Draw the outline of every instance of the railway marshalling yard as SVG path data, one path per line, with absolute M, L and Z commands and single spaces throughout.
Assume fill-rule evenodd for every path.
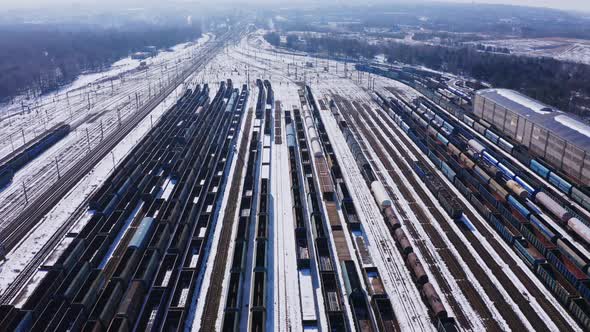
M 141 115 L 134 123 L 112 118 L 110 125 L 127 133 L 108 144 L 97 138 L 96 146 L 113 145 L 89 166 L 91 175 L 79 174 L 80 182 L 69 186 L 64 196 L 52 198 L 49 183 L 30 193 L 23 211 L 40 200 L 59 202 L 27 224 L 26 234 L 11 242 L 1 266 L 0 329 L 112 331 L 128 330 L 261 331 L 433 331 L 480 330 L 580 331 L 588 328 L 588 243 L 524 193 L 514 194 L 524 207 L 534 205 L 544 225 L 572 248 L 582 263 L 567 255 L 558 244 L 506 203 L 510 188 L 505 180 L 495 192 L 480 181 L 468 162 L 479 165 L 476 153 L 467 154 L 474 139 L 498 157 L 513 160 L 480 134 L 406 84 L 356 70 L 353 64 L 274 49 L 263 40 L 261 31 L 212 37 L 192 51 L 195 58 L 207 59 L 190 66 L 162 98 L 130 113 L 129 120 Z M 55 153 L 94 149 L 86 132 L 69 133 L 81 139 L 61 141 L 20 170 L 16 177 L 57 171 Z M 424 100 L 423 105 L 446 122 L 421 129 L 418 113 L 410 114 L 414 100 Z M 548 193 L 567 201 L 554 188 L 515 160 L 514 168 L 533 185 L 544 185 Z M 3 192 L 22 192 L 20 181 L 13 181 Z M 17 211 L 3 220 L 5 226 L 21 217 Z M 580 218 L 587 218 L 587 211 L 580 209 Z M 112 136 L 101 129 L 95 135 Z M 151 86 L 137 78 L 144 89 Z M 64 169 L 55 182 L 62 182 Z M 457 152 L 447 146 L 455 142 Z

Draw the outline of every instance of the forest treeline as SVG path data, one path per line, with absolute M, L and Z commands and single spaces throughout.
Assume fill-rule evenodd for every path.
M 6 101 L 18 94 L 32 91 L 36 94 L 48 92 L 73 81 L 82 73 L 102 70 L 133 52 L 142 50 L 149 45 L 165 48 L 183 42 L 196 39 L 201 35 L 200 25 L 187 26 L 163 26 L 143 25 L 122 26 L 115 28 L 105 28 L 90 26 L 60 26 L 48 24 L 21 24 L 8 26 L 0 26 L 0 101 Z
M 551 58 L 531 57 L 483 52 L 475 47 L 451 47 L 419 44 L 413 45 L 391 42 L 371 44 L 361 40 L 327 36 L 321 37 L 306 35 L 294 42 L 292 37 L 288 47 L 307 52 L 346 56 L 357 59 L 361 57 L 371 59 L 378 54 L 385 54 L 389 62 L 397 61 L 401 63 L 425 66 L 429 68 L 467 76 L 490 83 L 496 87 L 514 89 L 565 111 L 571 111 L 585 116 L 585 109 L 590 93 L 590 66 L 585 64 L 561 61 Z M 271 33 L 265 37 L 271 43 L 277 45 L 277 38 Z

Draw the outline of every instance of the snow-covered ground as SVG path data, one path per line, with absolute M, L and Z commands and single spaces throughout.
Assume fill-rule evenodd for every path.
M 64 89 L 57 94 L 44 96 L 38 102 L 38 107 L 26 112 L 20 112 L 18 107 L 12 105 L 4 108 L 3 112 L 12 116 L 0 120 L 0 156 L 6 156 L 13 150 L 61 121 L 70 124 L 72 128 L 70 134 L 18 171 L 10 185 L 0 191 L 0 229 L 13 220 L 24 207 L 26 199 L 33 200 L 41 194 L 46 186 L 56 181 L 58 177 L 58 171 L 63 174 L 91 149 L 100 144 L 102 138 L 117 130 L 119 124 L 135 113 L 148 100 L 165 87 L 167 79 L 172 78 L 190 65 L 191 61 L 186 60 L 197 55 L 200 49 L 213 37 L 205 34 L 198 42 L 176 46 L 173 52 L 163 52 L 148 61 L 148 69 L 127 71 L 134 65 L 134 60 L 122 60 L 108 72 L 82 76 L 69 88 Z M 117 77 L 122 72 L 126 73 L 111 84 L 101 83 L 89 85 L 90 79 L 99 80 L 109 77 Z M 194 78 L 186 81 L 185 88 L 192 84 Z M 86 86 L 82 89 L 76 89 L 75 86 Z M 174 97 L 182 91 L 178 90 L 174 93 Z
M 590 64 L 590 40 L 558 38 L 540 38 L 538 39 L 514 39 L 492 40 L 487 40 L 482 44 L 497 47 L 508 48 L 513 54 L 517 54 L 531 56 L 535 56 L 552 57 L 561 60 Z
M 37 225 L 34 230 L 13 249 L 0 264 L 0 293 L 7 287 L 54 233 L 76 210 L 93 191 L 100 186 L 116 166 L 132 149 L 168 109 L 196 79 L 199 72 L 195 72 L 159 105 L 115 147 L 113 151 L 94 167 L 92 171 L 65 196 Z M 89 122 L 79 121 L 76 128 L 65 138 L 15 174 L 13 184 L 0 192 L 0 213 L 3 222 L 9 222 L 24 206 L 23 186 L 27 187 L 28 199 L 32 199 L 42 192 L 43 186 L 51 183 L 57 179 L 56 158 L 59 162 L 60 174 L 64 172 L 75 163 L 77 159 L 85 155 L 90 147 L 100 144 L 102 130 L 95 119 Z M 213 36 L 207 35 L 196 43 L 188 45 L 184 44 L 175 48 L 174 52 L 161 53 L 162 57 L 151 59 L 155 63 L 165 64 L 190 55 L 199 56 L 199 51 Z M 98 103 L 91 111 L 98 113 L 105 135 L 117 129 L 118 115 L 123 120 L 134 112 L 136 108 L 130 108 L 125 111 L 116 112 L 100 109 Z M 143 73 L 138 76 L 133 74 L 124 81 L 144 93 L 151 80 L 140 77 L 147 75 Z M 188 68 L 190 61 L 178 62 L 178 71 Z M 87 212 L 78 223 L 77 228 L 90 218 Z M 167 71 L 165 65 L 159 69 L 165 74 L 177 68 L 171 67 Z M 57 111 L 57 116 L 65 116 Z M 27 288 L 33 289 L 34 283 Z M 0 126 L 6 123 L 2 120 Z M 115 100 L 122 99 L 115 96 Z
M 250 35 L 217 59 L 212 66 L 214 77 L 223 77 L 228 74 L 242 78 L 249 75 L 251 84 L 256 78 L 269 78 L 275 87 L 290 86 L 298 82 L 305 82 L 311 86 L 317 96 L 329 96 L 334 93 L 370 104 L 372 108 L 378 108 L 364 88 L 369 85 L 369 76 L 365 73 L 356 72 L 352 65 L 324 59 L 317 59 L 299 54 L 286 54 L 283 50 L 277 52 L 258 34 Z M 510 253 L 510 259 L 519 262 L 518 278 L 512 271 L 504 270 L 516 288 L 530 300 L 533 309 L 543 320 L 549 320 L 546 313 L 529 293 L 526 287 L 520 282 L 521 278 L 529 279 L 546 297 L 551 298 L 550 302 L 573 327 L 573 321 L 532 273 L 523 266 L 519 258 L 498 238 L 494 239 Z M 384 260 L 385 254 L 376 240 L 370 240 L 379 233 L 377 229 L 371 231 L 368 227 L 369 249 L 376 258 L 376 264 L 382 272 L 387 291 L 394 296 L 402 296 L 398 303 L 406 303 L 411 296 L 412 289 L 391 288 L 403 278 L 392 277 L 391 272 L 397 264 L 399 269 L 403 263 L 392 259 Z M 470 253 L 484 269 L 498 289 L 500 294 L 526 327 L 532 328 L 526 317 L 512 297 L 494 276 L 492 270 L 473 248 L 457 226 L 452 227 L 469 249 Z M 449 238 L 443 236 L 444 240 L 465 271 L 469 280 L 479 292 L 495 318 L 501 326 L 507 327 L 502 314 L 490 298 L 486 296 L 482 286 L 466 263 L 461 258 L 463 254 L 458 253 Z M 401 96 L 411 99 L 419 95 L 415 90 L 398 82 L 380 77 L 371 76 L 371 80 L 375 79 L 375 88 L 383 92 L 385 87 L 392 88 Z M 460 289 L 456 289 L 453 294 L 460 307 L 471 321 L 473 330 L 481 329 L 484 324 L 470 303 L 466 299 L 467 295 Z M 411 323 L 422 314 L 413 317 L 407 313 L 408 306 L 397 306 L 393 303 L 397 318 L 402 320 L 401 324 L 416 325 Z M 421 237 L 412 241 L 424 241 L 434 257 L 438 257 L 435 247 L 424 230 L 420 230 Z M 440 262 L 443 278 L 451 285 L 457 284 L 447 267 Z M 361 199 L 368 191 L 364 184 L 358 184 L 354 194 L 357 199 Z M 487 239 L 478 234 L 479 241 L 492 253 L 493 248 Z M 493 255 L 495 260 L 505 267 L 505 257 Z M 336 145 L 335 150 L 346 155 L 346 149 Z M 433 223 L 440 234 L 444 233 L 439 223 Z M 423 305 L 421 301 L 413 302 L 415 309 Z M 555 330 L 555 325 L 548 324 L 549 328 Z M 415 224 L 420 228 L 420 224 L 417 220 Z M 381 228 L 381 233 L 385 233 L 385 228 Z M 410 153 L 406 150 L 398 153 Z M 487 229 L 487 223 L 481 221 Z M 358 178 L 352 182 L 359 183 Z M 365 224 L 372 225 L 372 221 Z M 393 244 L 391 239 L 387 240 Z
M 385 157 L 394 169 L 387 169 L 374 150 L 388 146 L 399 155 L 412 155 L 408 147 L 399 150 L 392 141 L 401 141 L 401 132 L 393 126 L 375 130 L 380 135 L 390 134 L 394 139 L 381 142 L 367 150 L 392 195 L 398 198 L 398 218 L 416 229 L 415 238 L 408 234 L 418 258 L 429 256 L 434 258 L 441 275 L 439 279 L 453 290 L 443 294 L 441 285 L 430 269 L 426 272 L 451 316 L 458 314 L 448 305 L 451 299 L 458 303 L 457 309 L 469 318 L 472 331 L 482 330 L 486 325 L 477 308 L 468 298 L 478 296 L 501 328 L 508 329 L 505 314 L 487 293 L 485 283 L 477 278 L 472 264 L 480 266 L 497 289 L 500 296 L 526 328 L 533 329 L 522 309 L 523 305 L 531 306 L 550 330 L 557 330 L 551 319 L 528 289 L 529 285 L 539 288 L 541 293 L 574 330 L 576 326 L 572 319 L 527 267 L 483 219 L 473 220 L 495 236 L 487 238 L 472 227 L 473 236 L 501 268 L 494 271 L 477 251 L 460 226 L 449 220 L 436 220 L 417 193 L 418 188 L 409 188 L 409 193 L 418 203 L 408 204 L 400 190 L 402 184 L 394 181 L 389 172 L 402 173 L 400 166 L 403 160 L 394 160 L 394 156 Z M 402 98 L 412 99 L 420 95 L 417 91 L 399 82 L 355 71 L 352 64 L 310 57 L 300 53 L 292 54 L 276 51 L 262 37 L 262 31 L 247 36 L 218 55 L 188 81 L 195 83 L 208 82 L 213 93 L 219 81 L 230 78 L 236 87 L 246 84 L 251 88 L 249 107 L 255 105 L 255 79 L 260 78 L 271 80 L 277 101 L 281 102 L 283 111 L 301 106 L 297 92 L 303 82 L 309 84 L 317 98 L 327 101 L 337 95 L 369 105 L 370 109 L 359 125 L 375 126 L 377 122 L 368 116 L 382 117 L 367 88 L 373 81 L 376 89 L 385 93 L 393 89 Z M 273 270 L 269 274 L 273 290 L 266 302 L 274 305 L 269 311 L 267 328 L 279 331 L 303 330 L 302 314 L 317 310 L 318 328 L 325 329 L 327 321 L 317 271 L 297 268 L 292 205 L 288 176 L 288 154 L 284 129 L 282 145 L 272 144 L 270 166 L 272 206 L 272 219 L 269 223 L 269 247 Z M 330 111 L 322 111 L 321 115 L 339 161 L 343 166 L 343 173 L 361 220 L 366 245 L 383 281 L 385 289 L 391 300 L 398 323 L 403 330 L 430 331 L 435 329 L 428 310 L 396 245 L 340 131 Z M 108 156 L 59 204 L 0 266 L 0 293 L 46 240 L 91 192 L 104 181 L 113 167 L 112 157 Z M 75 118 L 76 130 L 47 152 L 46 165 L 33 162 L 24 169 L 45 168 L 50 171 L 54 154 L 60 158 L 87 149 L 87 127 L 93 144 L 98 144 L 101 130 L 96 127 L 97 120 L 87 123 L 89 114 Z M 226 300 L 230 261 L 225 276 L 213 276 L 211 272 L 220 230 L 217 224 L 208 252 L 209 258 L 200 280 L 200 297 L 190 315 L 194 323 L 187 325 L 195 331 L 200 327 L 206 290 L 212 278 L 225 278 L 216 328 L 221 329 L 223 310 Z M 431 228 L 438 233 L 448 252 L 476 291 L 476 295 L 466 293 L 445 263 L 438 247 L 414 212 L 417 208 L 425 210 Z M 175 57 L 170 53 L 162 54 L 162 64 L 149 64 L 164 77 L 175 72 L 176 59 L 189 57 L 199 51 L 189 45 L 179 45 L 174 52 L 183 52 Z M 116 162 L 120 160 L 150 128 L 150 118 L 146 118 L 114 151 Z M 131 75 L 125 81 L 143 81 L 143 94 L 155 83 L 149 71 Z M 105 124 L 116 128 L 117 114 L 111 110 L 97 117 Z M 152 112 L 154 122 L 176 98 L 175 92 L 165 104 Z M 527 300 L 526 304 L 517 303 L 507 286 L 515 287 Z M 126 102 L 129 114 L 133 112 L 135 99 L 121 92 L 121 99 Z M 496 275 L 500 273 L 510 279 L 510 285 L 502 284 Z M 353 251 L 353 235 L 346 233 L 347 246 Z M 87 102 L 82 92 L 78 98 L 78 105 L 83 109 Z M 453 241 L 460 241 L 468 252 L 459 252 Z M 54 110 L 52 114 L 57 118 L 67 118 L 67 113 Z M 29 114 L 28 120 L 40 127 L 44 124 Z M 514 272 L 506 263 L 512 260 L 517 262 Z M 450 237 L 442 226 L 447 224 L 454 237 Z M 501 248 L 509 254 L 501 256 L 494 248 Z M 468 264 L 465 255 L 472 256 L 475 263 Z M 248 301 L 244 301 L 244 311 L 248 319 Z M 111 88 L 102 86 L 102 94 L 107 95 Z M 20 114 L 10 118 L 25 123 Z M 233 234 L 228 255 L 233 255 Z M 422 190 L 429 192 L 423 182 L 418 181 Z M 350 316 L 350 308 L 345 300 L 345 310 Z M 227 204 L 227 193 L 222 202 L 222 208 Z M 62 104 L 68 101 L 62 95 L 59 99 Z M 434 208 L 443 211 L 436 202 Z M 79 222 L 89 219 L 87 214 Z M 235 171 L 235 160 L 230 172 Z M 12 194 L 18 197 L 18 188 Z M 250 257 L 247 266 L 252 265 Z

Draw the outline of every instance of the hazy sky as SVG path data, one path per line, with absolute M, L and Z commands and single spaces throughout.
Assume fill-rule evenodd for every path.
M 149 3 L 163 4 L 164 2 L 157 0 L 0 0 L 0 10 L 5 9 L 44 7 L 77 3 L 87 4 L 94 3 L 104 6 L 139 5 Z M 590 0 L 445 0 L 440 1 L 443 2 L 483 3 L 506 4 L 558 8 L 562 9 L 584 11 L 590 12 Z M 283 3 L 288 5 L 292 5 L 296 3 L 325 3 L 330 2 L 351 4 L 355 0 L 255 0 L 179 0 L 185 2 L 212 4 L 216 3 L 249 2 L 266 3 L 279 5 Z M 427 2 L 427 0 L 418 0 L 410 1 L 406 0 L 405 2 Z M 370 0 L 369 2 L 386 2 L 388 1 Z M 362 3 L 367 3 L 367 0 L 356 0 Z

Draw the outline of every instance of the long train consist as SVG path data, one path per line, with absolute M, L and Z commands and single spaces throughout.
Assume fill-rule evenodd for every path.
M 351 328 L 348 323 L 343 297 L 344 293 L 338 281 L 338 270 L 336 265 L 344 257 L 350 257 L 344 238 L 343 230 L 333 230 L 332 235 L 337 248 L 331 248 L 329 235 L 331 226 L 329 217 L 323 213 L 325 186 L 315 184 L 318 176 L 321 184 L 325 179 L 314 168 L 314 163 L 313 159 L 322 156 L 317 136 L 312 132 L 306 132 L 306 123 L 303 118 L 309 113 L 294 108 L 293 113 L 295 135 L 299 149 L 299 158 L 304 177 L 301 190 L 306 194 L 306 208 L 309 231 L 311 233 L 310 244 L 315 250 L 315 256 L 324 302 L 329 329 L 347 331 Z M 300 93 L 302 107 L 307 108 L 305 97 Z
M 482 119 L 478 119 L 471 114 L 471 96 L 445 83 L 440 83 L 443 77 L 438 77 L 433 85 L 431 77 L 424 77 L 432 74 L 421 70 L 418 75 L 409 72 L 410 68 L 400 71 L 383 70 L 375 66 L 363 65 L 358 65 L 356 69 L 399 80 L 415 88 L 429 98 L 422 100 L 433 108 L 435 103 L 439 106 L 455 116 L 464 124 L 482 135 L 503 150 L 511 155 L 534 172 L 555 186 L 559 190 L 590 212 L 590 193 L 586 187 L 578 185 L 575 180 L 568 180 L 568 176 L 553 171 L 540 160 L 535 158 L 529 154 L 528 149 L 502 134 L 486 121 Z M 574 212 L 575 206 L 566 206 L 570 212 Z M 569 205 L 565 200 L 562 205 Z M 448 94 L 443 91 L 448 90 Z
M 590 194 L 587 189 L 577 184 L 572 180 L 568 180 L 567 176 L 557 173 L 544 164 L 544 162 L 531 156 L 527 148 L 521 145 L 509 138 L 499 133 L 493 126 L 483 119 L 478 119 L 470 113 L 457 108 L 455 104 L 429 89 L 422 82 L 408 82 L 425 95 L 431 99 L 424 99 L 424 101 L 434 107 L 433 101 L 441 107 L 455 116 L 466 126 L 471 128 L 488 139 L 500 149 L 511 155 L 532 171 L 552 184 L 560 191 L 587 210 L 590 211 Z M 568 210 L 575 210 L 574 206 L 568 206 Z M 564 201 L 563 204 L 570 205 Z
M 46 132 L 46 134 L 36 139 L 21 147 L 11 154 L 0 161 L 0 190 L 6 186 L 12 181 L 14 174 L 28 163 L 40 155 L 60 140 L 69 134 L 70 130 L 70 126 L 66 124 L 61 123 Z
M 339 259 L 346 290 L 356 329 L 360 331 L 394 331 L 400 329 L 390 300 L 385 290 L 379 269 L 373 264 L 373 260 L 366 245 L 368 241 L 355 207 L 355 202 L 351 196 L 341 170 L 339 162 L 332 145 L 310 88 L 306 85 L 304 93 L 310 111 L 305 118 L 305 123 L 311 140 L 319 142 L 315 155 L 316 165 L 320 169 L 325 169 L 320 177 L 320 181 L 327 211 L 333 234 L 341 235 L 344 226 L 337 217 L 337 205 L 342 211 L 345 223 L 350 234 L 361 273 L 362 279 L 358 275 L 354 260 L 339 253 Z M 371 313 L 375 321 L 374 325 L 372 322 Z M 327 109 L 325 105 L 320 103 L 321 107 Z
M 382 183 L 378 181 L 372 168 L 347 122 L 341 115 L 334 102 L 330 101 L 330 107 L 331 111 L 337 122 L 340 128 L 360 170 L 376 201 L 380 208 L 387 226 L 399 249 L 404 256 L 407 264 L 415 279 L 416 286 L 420 289 L 426 303 L 432 312 L 433 320 L 439 331 L 456 331 L 457 327 L 454 319 L 448 316 L 447 311 L 436 290 L 430 282 L 425 270 L 417 255 L 413 252 L 413 248 L 404 231 L 401 223 L 394 212 L 392 202 L 387 193 Z
M 218 193 L 214 188 L 223 188 L 234 141 L 246 94 L 238 95 L 229 82 L 221 85 L 216 98 L 209 105 L 207 88 L 193 92 L 189 91 L 165 114 L 163 118 L 122 163 L 101 189 L 93 197 L 94 215 L 80 231 L 67 237 L 65 250 L 42 265 L 40 284 L 19 308 L 10 305 L 2 307 L 0 330 L 110 330 L 182 330 L 194 304 L 194 292 L 198 292 L 199 276 L 206 261 L 205 249 L 210 238 L 211 224 L 216 216 Z
M 436 114 L 436 109 L 421 107 L 413 107 L 400 99 L 387 99 L 378 93 L 375 100 L 389 110 L 393 119 L 442 172 L 516 251 L 556 295 L 559 300 L 569 309 L 582 325 L 590 326 L 589 311 L 587 302 L 590 298 L 588 273 L 588 261 L 569 241 L 565 239 L 528 208 L 526 200 L 531 193 L 539 197 L 537 201 L 546 199 L 546 194 L 532 190 L 529 184 L 533 182 L 521 174 L 494 159 L 493 155 L 487 154 L 483 145 L 442 114 Z M 428 176 L 429 171 L 417 164 L 414 171 L 421 177 Z M 557 214 L 561 221 L 572 219 L 567 216 Z

